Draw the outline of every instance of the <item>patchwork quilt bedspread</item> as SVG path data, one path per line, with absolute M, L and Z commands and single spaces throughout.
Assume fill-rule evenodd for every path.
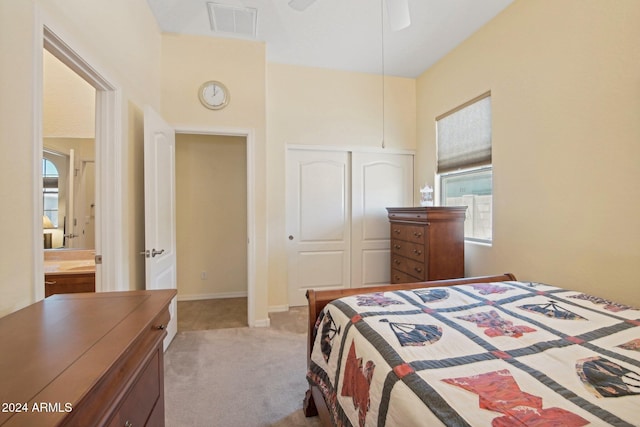
M 338 299 L 327 305 L 317 321 L 315 341 L 307 377 L 324 395 L 334 423 L 339 426 L 586 426 L 640 426 L 640 310 L 600 298 L 539 283 L 519 282 L 498 282 L 365 294 Z

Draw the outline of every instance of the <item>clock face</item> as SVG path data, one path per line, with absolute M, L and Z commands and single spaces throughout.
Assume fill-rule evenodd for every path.
M 227 88 L 222 83 L 214 81 L 205 82 L 200 88 L 199 95 L 200 100 L 205 107 L 212 109 L 220 109 L 225 107 L 229 101 L 229 94 Z

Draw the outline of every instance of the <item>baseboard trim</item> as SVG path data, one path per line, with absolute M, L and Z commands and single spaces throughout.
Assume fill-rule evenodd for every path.
M 190 301 L 210 299 L 217 299 L 236 298 L 247 297 L 248 293 L 246 292 L 225 292 L 221 293 L 201 294 L 196 294 L 178 295 L 177 298 L 178 301 Z
M 254 327 L 269 327 L 270 325 L 270 319 L 268 318 L 266 319 L 256 320 L 253 326 Z
M 289 309 L 289 305 L 279 305 L 277 306 L 270 306 L 268 307 L 268 311 L 269 313 L 276 312 L 287 312 Z

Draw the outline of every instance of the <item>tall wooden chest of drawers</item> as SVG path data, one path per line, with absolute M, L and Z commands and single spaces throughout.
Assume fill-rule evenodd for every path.
M 391 283 L 406 283 L 464 277 L 464 224 L 466 209 L 465 205 L 460 207 L 423 207 L 387 208 L 390 223 L 391 261 Z

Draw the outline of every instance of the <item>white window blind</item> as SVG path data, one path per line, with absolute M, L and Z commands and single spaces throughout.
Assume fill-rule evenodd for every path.
M 491 100 L 490 93 L 486 93 L 451 111 L 436 118 L 437 124 L 437 154 L 438 158 L 437 171 L 440 174 L 456 170 L 482 166 L 491 165 L 492 159 L 491 143 L 492 139 L 491 124 Z

